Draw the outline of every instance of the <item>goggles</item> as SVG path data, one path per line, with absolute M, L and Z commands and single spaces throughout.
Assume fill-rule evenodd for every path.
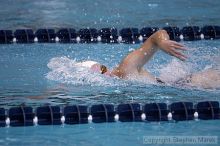
M 101 65 L 100 68 L 101 74 L 103 74 L 107 72 L 107 67 L 103 65 Z

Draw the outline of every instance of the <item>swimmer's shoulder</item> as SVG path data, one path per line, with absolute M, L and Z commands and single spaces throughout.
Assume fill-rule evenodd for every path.
M 113 77 L 124 78 L 125 76 L 124 72 L 121 71 L 119 67 L 114 68 L 111 72 L 111 76 Z

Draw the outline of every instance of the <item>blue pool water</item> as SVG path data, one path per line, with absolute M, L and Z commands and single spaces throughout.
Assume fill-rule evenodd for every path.
M 30 144 L 34 146 L 43 145 L 55 145 L 60 146 L 65 145 L 76 146 L 80 145 L 87 146 L 95 145 L 93 146 L 106 146 L 119 145 L 138 146 L 143 145 L 143 137 L 146 136 L 208 136 L 219 135 L 219 131 L 218 127 L 220 126 L 219 122 L 213 121 L 200 121 L 198 122 L 192 121 L 188 122 L 172 123 L 144 123 L 140 122 L 134 123 L 114 123 L 92 124 L 87 124 L 70 126 L 68 125 L 64 127 L 56 126 L 43 126 L 23 128 L 12 128 L 0 129 L 1 135 L 0 145 L 6 145 L 15 146 L 20 145 L 25 146 Z M 198 146 L 202 144 L 192 144 Z M 182 144 L 187 146 L 190 144 Z
M 52 44 L 37 44 L 0 44 L 0 105 L 7 109 L 10 107 L 18 106 L 24 103 L 33 107 L 39 106 L 48 103 L 52 105 L 80 104 L 89 105 L 100 103 L 115 103 L 113 104 L 136 102 L 142 103 L 155 102 L 160 102 L 171 103 L 177 101 L 189 101 L 195 103 L 206 100 L 213 100 L 220 101 L 220 89 L 208 89 L 181 87 L 173 85 L 168 86 L 153 84 L 146 82 L 139 82 L 119 80 L 105 77 L 95 74 L 90 75 L 86 72 L 81 72 L 73 69 L 72 65 L 78 61 L 87 60 L 94 60 L 104 64 L 111 68 L 117 65 L 124 56 L 141 45 L 139 44 L 61 44 L 56 43 Z M 220 3 L 218 0 L 208 1 L 203 0 L 199 2 L 195 1 L 182 0 L 181 2 L 177 0 L 164 1 L 160 0 L 152 1 L 139 0 L 135 1 L 117 1 L 115 0 L 107 2 L 99 0 L 91 1 L 87 0 L 83 1 L 59 0 L 47 1 L 40 0 L 34 2 L 26 0 L 17 1 L 16 0 L 2 2 L 0 6 L 0 29 L 7 29 L 53 27 L 51 28 L 72 27 L 77 29 L 88 27 L 100 28 L 113 26 L 120 29 L 124 27 L 165 26 L 168 24 L 174 26 L 198 25 L 202 26 L 206 24 L 216 25 L 220 25 L 220 15 L 217 13 L 220 7 Z M 8 128 L 0 128 L 0 145 L 81 145 L 143 145 L 143 136 L 163 136 L 167 135 L 188 136 L 220 136 L 220 123 L 218 119 L 213 121 L 192 121 L 173 123 L 122 123 L 86 124 L 82 125 L 48 126 Z M 190 49 L 185 52 L 189 58 L 186 62 L 182 62 L 159 51 L 145 67 L 152 73 L 167 81 L 175 80 L 185 75 L 200 71 L 210 67 L 219 68 L 220 54 L 220 40 L 203 41 L 192 42 L 181 42 Z
M 139 102 L 163 102 L 170 103 L 182 100 L 195 102 L 205 100 L 219 100 L 220 91 L 217 89 L 205 89 L 158 85 L 141 82 L 122 81 L 95 74 L 78 72 L 69 64 L 82 60 L 94 60 L 103 63 L 112 68 L 119 62 L 121 58 L 131 50 L 138 47 L 140 44 L 132 45 L 128 45 L 120 44 L 116 45 L 102 44 L 27 44 L 23 45 L 19 44 L 14 45 L 1 45 L 1 65 L 0 87 L 1 105 L 6 107 L 18 105 L 25 103 L 32 106 L 39 105 L 46 103 L 50 103 L 53 105 L 61 105 L 69 103 L 76 104 L 113 103 L 117 104 L 136 101 Z M 218 57 L 220 52 L 219 48 L 214 47 L 220 45 L 219 41 L 205 41 L 201 41 L 197 42 L 183 42 L 190 48 L 187 52 L 189 59 L 184 63 L 169 56 L 162 52 L 158 52 L 149 64 L 145 65 L 147 69 L 156 75 L 161 75 L 163 80 L 173 80 L 173 76 L 171 72 L 176 74 L 175 78 L 181 78 L 186 74 L 199 71 L 211 66 L 218 66 Z M 46 97 L 38 99 L 32 99 L 42 95 Z
M 0 27 L 5 29 L 26 28 L 53 27 L 57 28 L 64 27 L 82 28 L 87 27 L 101 28 L 104 27 L 113 27 L 120 28 L 132 26 L 134 27 L 153 26 L 163 26 L 166 24 L 177 26 L 194 25 L 203 25 L 205 24 L 216 25 L 220 23 L 220 17 L 218 14 L 220 2 L 217 0 L 207 1 L 209 0 L 201 0 L 198 2 L 195 0 L 190 1 L 186 0 L 172 0 L 168 1 L 160 0 L 128 0 L 124 1 L 112 0 L 107 2 L 102 0 L 97 0 L 93 1 L 89 0 L 78 1 L 66 0 L 61 1 L 57 0 L 49 0 L 51 1 L 40 0 L 32 2 L 25 0 L 17 1 L 13 0 L 1 2 L 0 19 L 1 17 Z

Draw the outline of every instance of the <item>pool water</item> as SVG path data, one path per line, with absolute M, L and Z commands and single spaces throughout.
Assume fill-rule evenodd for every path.
M 141 122 L 131 123 L 113 123 L 91 124 L 76 125 L 54 126 L 46 126 L 30 127 L 8 128 L 0 128 L 1 136 L 0 145 L 6 145 L 15 146 L 20 145 L 25 146 L 30 144 L 34 146 L 43 145 L 48 146 L 52 145 L 61 146 L 65 145 L 76 146 L 80 145 L 87 146 L 92 146 L 90 145 L 99 146 L 104 146 L 121 145 L 134 146 L 147 145 L 143 143 L 144 136 L 219 136 L 219 127 L 220 125 L 218 121 L 186 121 L 188 122 L 170 123 L 145 123 Z M 191 146 L 199 146 L 202 144 L 194 144 Z M 148 146 L 156 145 L 154 144 L 148 144 Z M 179 144 L 181 145 L 185 145 L 189 146 L 189 144 Z
M 205 89 L 158 85 L 141 82 L 118 80 L 113 79 L 94 74 L 94 75 L 69 73 L 69 64 L 73 63 L 77 61 L 90 59 L 104 63 L 111 68 L 115 66 L 123 56 L 133 49 L 138 47 L 139 44 L 134 45 L 116 44 L 118 45 L 102 44 L 27 44 L 23 45 L 19 44 L 14 44 L 10 45 L 1 45 L 1 59 L 0 94 L 1 106 L 6 108 L 18 106 L 24 103 L 33 107 L 40 106 L 48 103 L 52 105 L 81 104 L 89 105 L 101 103 L 113 103 L 115 104 L 137 102 L 141 103 L 160 102 L 171 103 L 177 101 L 189 101 L 194 103 L 205 100 L 219 100 L 220 93 L 219 89 L 215 89 L 209 90 Z M 212 121 L 190 121 L 174 123 L 137 123 L 120 123 L 88 124 L 78 125 L 52 126 L 23 127 L 15 128 L 1 128 L 0 145 L 34 145 L 65 145 L 115 145 L 123 144 L 130 145 L 142 145 L 144 136 L 154 135 L 165 136 L 163 135 L 194 136 L 207 135 L 212 136 L 216 136 L 220 135 L 219 120 Z M 162 52 L 158 52 L 152 60 L 145 68 L 150 70 L 153 74 L 158 75 L 165 71 L 167 75 L 165 79 L 172 80 L 173 76 L 169 76 L 169 72 L 175 68 L 182 75 L 186 73 L 182 71 L 182 68 L 188 72 L 195 72 L 211 66 L 218 66 L 218 58 L 220 49 L 214 46 L 220 46 L 219 41 L 200 41 L 196 42 L 184 42 L 190 49 L 186 52 L 190 58 L 184 63 L 167 55 Z M 62 70 L 56 70 L 56 65 L 62 66 Z
M 164 85 L 154 84 L 147 82 L 120 80 L 103 76 L 74 68 L 74 64 L 79 61 L 90 60 L 98 61 L 112 69 L 117 65 L 124 56 L 140 46 L 142 44 L 85 44 L 36 43 L 32 44 L 0 44 L 0 105 L 6 109 L 23 104 L 30 106 L 35 107 L 47 104 L 54 105 L 78 104 L 89 105 L 101 103 L 112 103 L 116 105 L 120 103 L 129 103 L 136 102 L 140 103 L 159 102 L 164 102 L 168 104 L 178 101 L 189 101 L 195 104 L 200 101 L 209 100 L 220 101 L 220 89 L 204 89 L 193 87 L 182 87 L 174 85 Z M 98 29 L 104 27 L 115 27 L 119 29 L 126 27 L 134 27 L 141 28 L 145 26 L 157 26 L 162 27 L 168 25 L 181 27 L 188 25 L 197 25 L 202 26 L 206 24 L 216 25 L 220 25 L 220 17 L 217 13 L 220 7 L 220 2 L 217 0 L 209 1 L 201 0 L 200 2 L 184 0 L 180 1 L 175 0 L 165 1 L 160 0 L 152 1 L 139 0 L 135 1 L 128 0 L 127 2 L 114 0 L 107 2 L 99 0 L 91 1 L 87 0 L 83 1 L 75 1 L 65 0 L 61 2 L 57 0 L 47 1 L 40 0 L 34 2 L 26 0 L 16 1 L 3 1 L 0 6 L 0 23 L 1 29 L 35 28 L 47 27 L 58 28 L 65 27 L 80 28 L 93 27 Z M 212 121 L 188 121 L 175 123 L 171 122 L 160 123 L 156 122 L 150 123 L 142 122 L 120 123 L 122 122 L 113 123 L 73 125 L 57 126 L 47 126 L 7 128 L 0 128 L 0 145 L 72 145 L 133 145 L 143 145 L 143 136 L 162 136 L 166 135 L 175 136 L 220 136 L 219 120 Z M 213 40 L 207 41 L 206 40 L 191 42 L 181 42 L 189 48 L 186 52 L 188 59 L 184 62 L 169 56 L 160 50 L 145 67 L 148 70 L 153 74 L 168 82 L 178 79 L 186 75 L 210 68 L 215 68 L 219 69 L 220 44 L 220 40 Z
M 39 106 L 48 103 L 55 105 L 64 105 L 68 103 L 75 104 L 84 104 L 88 105 L 98 103 L 112 103 L 141 102 L 161 102 L 170 103 L 181 100 L 194 102 L 205 100 L 219 100 L 220 91 L 217 89 L 206 89 L 185 87 L 181 87 L 173 85 L 160 85 L 147 82 L 129 81 L 110 78 L 94 73 L 74 70 L 73 63 L 84 60 L 94 60 L 104 64 L 110 68 L 115 67 L 125 55 L 140 45 L 140 44 L 131 45 L 123 44 L 58 44 L 14 44 L 10 45 L 1 45 L 1 56 L 0 60 L 2 65 L 0 69 L 1 74 L 0 79 L 0 89 L 1 105 L 6 107 L 24 104 L 35 106 Z M 176 80 L 186 75 L 212 67 L 218 67 L 218 57 L 220 53 L 220 49 L 215 46 L 220 46 L 219 41 L 200 41 L 196 42 L 183 42 L 189 49 L 186 53 L 189 57 L 186 62 L 182 62 L 174 58 L 169 56 L 162 51 L 158 52 L 145 68 L 155 75 L 162 77 L 162 80 L 169 81 Z
M 140 28 L 144 26 L 158 26 L 163 27 L 167 24 L 173 26 L 198 25 L 200 26 L 208 24 L 213 25 L 220 25 L 220 17 L 218 14 L 220 2 L 219 0 L 214 0 L 210 1 L 206 0 L 200 0 L 199 2 L 195 0 L 190 1 L 186 0 L 171 0 L 167 1 L 161 0 L 129 0 L 123 1 L 113 0 L 109 1 L 97 0 L 94 1 L 88 0 L 79 1 L 75 0 L 65 0 L 61 1 L 57 0 L 52 0 L 48 1 L 42 0 L 35 1 L 23 0 L 17 1 L 13 0 L 1 2 L 0 17 L 2 21 L 0 23 L 1 28 L 7 29 L 26 28 L 30 28 L 35 29 L 41 27 L 45 28 L 51 27 L 55 28 L 66 27 L 77 28 L 75 29 L 90 27 L 96 28 L 111 27 L 121 28 L 128 27 L 136 27 Z

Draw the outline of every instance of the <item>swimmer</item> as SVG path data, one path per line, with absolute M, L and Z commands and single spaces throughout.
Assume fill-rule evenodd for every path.
M 170 40 L 169 36 L 165 30 L 159 30 L 150 36 L 143 44 L 140 48 L 134 51 L 129 54 L 123 59 L 122 60 L 118 66 L 111 71 L 106 66 L 93 61 L 86 61 L 81 63 L 82 67 L 83 66 L 89 67 L 91 71 L 98 72 L 105 75 L 109 76 L 116 77 L 123 79 L 143 79 L 143 78 L 160 83 L 164 83 L 163 81 L 156 77 L 151 74 L 146 70 L 143 67 L 152 57 L 158 50 L 161 50 L 168 54 L 177 58 L 183 61 L 187 60 L 187 56 L 183 54 L 183 51 L 187 50 L 186 47 L 179 43 L 174 41 Z M 201 72 L 193 74 L 175 82 L 176 83 L 174 84 L 195 86 L 203 88 L 219 88 L 220 86 L 220 74 L 218 70 L 211 69 Z
M 176 42 L 169 39 L 169 36 L 165 30 L 159 30 L 150 36 L 143 44 L 140 48 L 134 51 L 129 54 L 122 60 L 118 66 L 111 71 L 106 66 L 94 61 L 86 61 L 77 63 L 76 65 L 82 67 L 89 68 L 92 72 L 97 72 L 104 75 L 113 77 L 117 77 L 121 79 L 139 79 L 137 80 L 146 79 L 161 84 L 165 84 L 165 82 L 154 76 L 147 71 L 143 67 L 152 57 L 158 50 L 161 50 L 168 54 L 177 58 L 183 61 L 187 60 L 187 56 L 182 53 L 183 51 L 188 50 L 181 44 Z M 175 85 L 184 86 L 194 86 L 202 88 L 211 88 L 213 89 L 220 88 L 220 71 L 217 69 L 208 69 L 203 71 L 187 76 L 179 80 L 174 83 Z M 65 92 L 65 85 L 60 86 L 60 87 L 46 91 L 43 95 L 37 96 L 30 96 L 27 98 L 36 99 L 40 99 L 56 94 L 58 89 L 59 93 L 61 91 Z

